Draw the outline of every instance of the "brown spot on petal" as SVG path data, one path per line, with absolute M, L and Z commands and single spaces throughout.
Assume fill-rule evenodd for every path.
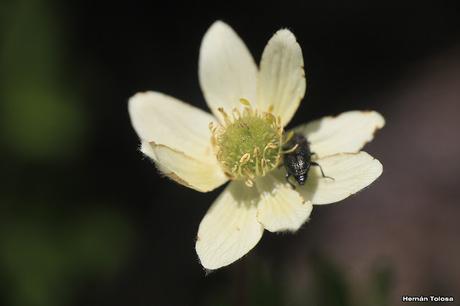
M 174 181 L 180 184 L 190 188 L 193 188 L 193 186 L 189 184 L 189 183 L 178 176 L 173 172 L 172 172 L 165 174 L 165 175 Z

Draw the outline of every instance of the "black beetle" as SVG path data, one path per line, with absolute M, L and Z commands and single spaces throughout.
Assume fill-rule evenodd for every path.
M 309 141 L 302 134 L 294 133 L 287 143 L 283 146 L 283 150 L 287 150 L 286 151 L 283 156 L 283 163 L 285 168 L 287 172 L 286 177 L 287 182 L 294 188 L 296 187 L 289 181 L 290 176 L 294 176 L 299 185 L 304 185 L 308 177 L 308 172 L 311 166 L 316 166 L 320 168 L 323 177 L 332 179 L 334 178 L 329 177 L 324 174 L 323 170 L 319 164 L 311 160 L 311 156 L 315 154 L 310 151 Z

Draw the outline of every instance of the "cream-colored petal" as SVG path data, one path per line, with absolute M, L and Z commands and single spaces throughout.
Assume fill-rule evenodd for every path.
M 208 30 L 203 38 L 200 50 L 199 61 L 199 77 L 200 83 L 203 93 L 208 105 L 216 117 L 220 118 L 219 107 L 223 107 L 228 113 L 235 107 L 240 107 L 239 99 L 244 98 L 250 101 L 255 101 L 256 93 L 256 89 L 257 67 L 252 56 L 242 40 L 229 25 L 221 21 L 216 21 Z
M 155 154 L 153 147 L 148 141 L 142 140 L 141 139 L 141 144 L 140 151 L 145 155 L 154 161 L 157 161 L 158 159 Z
M 208 192 L 224 184 L 228 179 L 223 172 L 215 158 L 208 161 L 198 160 L 189 156 L 184 153 L 163 145 L 150 144 L 144 141 L 141 147 L 142 152 L 154 160 L 157 167 L 163 174 L 180 184 L 201 192 Z
M 362 151 L 358 153 L 342 153 L 330 156 L 317 160 L 317 163 L 321 165 L 325 175 L 334 179 L 322 177 L 319 167 L 312 166 L 308 174 L 308 178 L 304 186 L 299 186 L 297 189 L 305 200 L 310 200 L 314 205 L 332 203 L 340 201 L 368 186 L 380 176 L 383 170 L 382 164 L 367 153 Z
M 214 159 L 210 140 L 211 136 L 209 128 L 209 123 L 216 120 L 213 116 L 197 108 L 161 93 L 155 92 L 146 92 L 134 95 L 129 101 L 129 112 L 132 124 L 139 137 L 143 140 L 157 144 L 164 145 L 175 150 L 183 152 L 190 156 L 200 160 Z
M 343 113 L 336 117 L 326 117 L 295 128 L 294 130 L 306 136 L 310 144 L 311 151 L 317 154 L 318 158 L 344 152 L 359 152 L 365 144 L 372 140 L 376 131 L 384 126 L 385 122 L 384 118 L 377 112 L 373 111 L 350 111 Z
M 280 115 L 284 126 L 290 121 L 297 109 L 305 93 L 306 87 L 303 58 L 301 49 L 294 35 L 288 30 L 284 29 L 278 31 L 270 40 L 264 50 L 261 61 L 257 87 L 257 107 L 267 112 L 272 106 L 274 114 Z
M 251 250 L 258 242 L 262 236 L 264 228 L 257 220 L 256 216 L 257 212 L 257 203 L 259 196 L 255 188 L 249 188 L 239 181 L 233 181 L 222 193 L 212 205 L 202 220 L 199 227 L 196 244 L 196 250 L 203 267 L 209 270 L 214 270 L 230 264 L 239 259 Z
M 261 199 L 258 205 L 258 219 L 268 231 L 274 232 L 283 231 L 290 231 L 295 232 L 306 222 L 311 212 L 313 207 L 310 201 L 305 201 L 296 190 L 295 190 L 285 181 L 282 170 L 275 170 L 275 172 L 257 180 L 256 183 L 257 188 L 261 194 Z

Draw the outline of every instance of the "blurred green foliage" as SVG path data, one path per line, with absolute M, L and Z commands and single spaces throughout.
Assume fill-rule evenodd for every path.
M 314 255 L 312 259 L 313 263 L 313 277 L 314 281 L 313 288 L 315 305 L 324 305 L 347 306 L 351 305 L 349 295 L 349 287 L 343 274 L 337 266 L 327 258 L 324 256 L 318 255 Z
M 371 276 L 369 295 L 369 301 L 368 305 L 382 306 L 391 305 L 390 295 L 394 281 L 394 276 L 389 263 L 388 264 L 383 261 L 375 267 L 374 272 Z
M 36 179 L 40 177 L 40 191 L 26 194 L 4 188 L 6 180 L 17 180 L 17 186 L 21 186 L 25 181 L 24 173 L 10 178 L 3 177 L 0 199 L 0 304 L 14 306 L 41 306 L 70 305 L 86 283 L 96 279 L 100 282 L 110 279 L 118 272 L 127 256 L 133 239 L 132 229 L 127 219 L 113 208 L 107 209 L 107 203 L 95 203 L 92 208 L 86 203 L 80 203 L 82 209 L 72 210 L 73 201 L 70 196 L 59 199 L 56 190 L 62 177 L 44 174 L 31 175 Z M 87 129 L 88 122 L 81 98 L 82 93 L 67 53 L 66 40 L 60 31 L 63 23 L 53 9 L 53 4 L 46 0 L 20 0 L 16 1 L 2 1 L 0 9 L 0 144 L 3 156 L 8 156 L 10 167 L 20 166 L 22 170 L 32 163 L 42 169 L 52 171 L 53 163 L 60 160 L 71 160 L 84 150 L 84 133 Z M 13 169 L 1 173 L 14 173 Z
M 332 261 L 327 255 L 318 253 L 312 255 L 309 261 L 312 267 L 312 273 L 313 285 L 311 289 L 312 294 L 308 294 L 308 300 L 312 301 L 312 305 L 325 306 L 331 305 L 338 306 L 365 306 L 369 305 L 378 306 L 390 306 L 390 297 L 393 281 L 393 277 L 390 268 L 380 263 L 374 267 L 374 272 L 368 276 L 369 278 L 366 286 L 363 287 L 361 292 L 352 291 L 353 286 L 343 269 Z
M 0 121 L 2 146 L 12 153 L 29 159 L 38 160 L 49 158 L 65 158 L 74 153 L 82 145 L 81 140 L 87 123 L 82 105 L 76 79 L 72 74 L 74 73 L 66 55 L 65 40 L 60 32 L 61 26 L 57 17 L 46 0 L 19 0 L 4 3 L 2 7 L 2 26 L 0 30 Z
M 0 280 L 2 287 L 7 289 L 0 301 L 12 306 L 19 305 L 61 305 L 68 304 L 83 285 L 91 279 L 110 279 L 119 269 L 123 260 L 128 254 L 133 239 L 130 226 L 122 216 L 107 210 L 85 210 L 84 214 L 55 208 L 45 205 L 34 208 L 17 205 L 4 205 L 0 211 Z

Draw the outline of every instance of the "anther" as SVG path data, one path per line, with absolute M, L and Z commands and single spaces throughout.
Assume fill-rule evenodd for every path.
M 240 164 L 244 164 L 248 162 L 251 156 L 249 153 L 245 153 L 240 159 L 240 161 L 239 159 Z
M 241 104 L 242 104 L 249 107 L 251 106 L 250 102 L 246 99 L 244 98 L 240 98 L 240 100 L 239 100 Z
M 218 107 L 218 110 L 222 115 L 226 124 L 226 125 L 230 125 L 232 123 L 228 115 L 221 106 L 219 109 Z

